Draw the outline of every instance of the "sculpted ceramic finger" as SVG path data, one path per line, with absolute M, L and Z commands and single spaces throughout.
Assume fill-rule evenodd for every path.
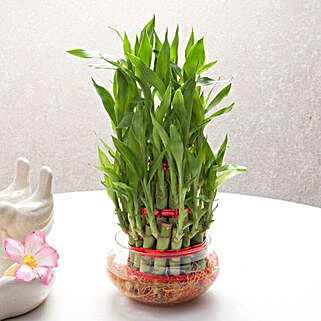
M 26 198 L 30 196 L 32 192 L 31 189 L 29 176 L 30 168 L 29 161 L 25 158 L 18 158 L 16 165 L 16 174 L 14 179 L 12 183 L 5 189 L 0 192 L 0 201 L 8 201 L 12 203 L 15 203 Z

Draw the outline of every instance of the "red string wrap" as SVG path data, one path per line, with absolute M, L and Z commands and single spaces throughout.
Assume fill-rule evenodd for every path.
M 161 258 L 168 257 L 173 258 L 182 257 L 198 253 L 207 249 L 206 238 L 202 243 L 198 244 L 185 248 L 177 250 L 160 250 L 150 249 L 139 247 L 139 248 L 129 245 L 130 251 L 132 251 L 141 256 L 156 258 Z
M 154 211 L 155 217 L 170 217 L 175 218 L 179 217 L 179 209 L 155 209 Z M 148 216 L 148 212 L 146 208 L 142 206 L 141 210 L 141 214 L 144 215 Z M 189 213 L 191 213 L 191 211 L 187 206 L 183 209 Z
M 129 245 L 131 251 L 135 252 L 135 254 L 146 257 L 159 258 L 177 258 L 186 256 L 198 253 L 207 249 L 206 239 L 202 243 L 188 247 L 183 249 L 175 250 L 158 250 L 142 248 L 137 248 Z M 208 278 L 208 274 L 211 272 L 208 269 L 203 271 L 188 274 L 180 275 L 158 275 L 150 273 L 145 273 L 134 270 L 131 267 L 127 266 L 128 272 L 133 275 L 141 279 L 154 282 L 174 282 L 191 280 L 196 279 L 200 279 L 197 281 L 201 281 Z M 215 278 L 216 274 L 209 276 L 209 278 Z
M 162 164 L 164 172 L 165 171 L 170 169 L 169 166 L 168 162 L 167 161 L 163 161 Z M 149 160 L 149 165 L 152 165 L 153 161 L 154 160 Z

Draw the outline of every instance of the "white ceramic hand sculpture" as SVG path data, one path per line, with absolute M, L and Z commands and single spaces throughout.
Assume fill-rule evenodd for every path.
M 51 229 L 53 221 L 53 205 L 54 207 L 52 192 L 52 173 L 49 167 L 42 167 L 40 171 L 39 185 L 33 194 L 31 194 L 31 188 L 29 182 L 29 164 L 26 159 L 18 158 L 17 165 L 16 176 L 12 184 L 0 193 L 0 275 L 13 263 L 8 258 L 4 250 L 4 240 L 8 237 L 24 242 L 26 236 L 34 231 L 42 231 L 48 234 Z
M 17 280 L 13 277 L 1 277 L 5 272 L 13 263 L 8 257 L 4 249 L 4 241 L 7 237 L 16 239 L 24 243 L 26 236 L 35 231 L 41 231 L 47 234 L 50 232 L 53 222 L 53 214 L 52 173 L 49 167 L 42 167 L 40 171 L 39 185 L 33 194 L 32 193 L 29 180 L 29 161 L 20 157 L 17 161 L 16 176 L 14 180 L 7 188 L 0 192 L 0 320 L 28 312 L 36 307 L 45 300 L 49 293 L 51 285 L 45 286 L 37 279 L 29 283 Z

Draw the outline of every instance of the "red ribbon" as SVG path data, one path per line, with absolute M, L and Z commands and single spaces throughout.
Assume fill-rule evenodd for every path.
M 160 282 L 165 283 L 172 282 L 187 281 L 192 280 L 198 277 L 199 277 L 199 282 L 201 282 L 207 279 L 210 272 L 208 269 L 203 271 L 191 273 L 192 274 L 176 275 L 158 275 L 150 273 L 145 273 L 133 270 L 128 266 L 127 265 L 127 269 L 130 274 L 135 276 L 140 279 L 142 279 L 153 282 Z M 213 279 L 217 276 L 217 272 L 216 274 L 210 276 L 209 279 Z
M 154 211 L 155 217 L 170 217 L 175 218 L 179 217 L 179 209 L 155 209 Z M 148 212 L 146 208 L 144 207 L 141 208 L 141 214 L 143 215 L 147 215 L 148 217 Z M 191 213 L 191 211 L 187 206 L 183 209 L 189 213 Z
M 160 250 L 150 249 L 139 247 L 139 248 L 129 245 L 131 251 L 135 252 L 135 254 L 136 254 L 147 257 L 157 258 L 161 258 L 168 257 L 173 258 L 182 257 L 198 253 L 207 249 L 206 238 L 202 243 L 198 244 L 185 248 L 177 250 Z

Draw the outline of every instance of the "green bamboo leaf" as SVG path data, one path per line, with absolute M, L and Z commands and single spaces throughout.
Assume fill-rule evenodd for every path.
M 162 163 L 166 150 L 165 148 L 158 156 L 156 159 L 157 160 L 153 160 L 152 165 L 149 171 L 149 176 L 148 185 L 150 184 L 157 170 L 158 169 L 159 169 Z
M 128 193 L 126 192 L 124 192 L 118 189 L 116 189 L 114 185 L 112 185 L 111 181 L 108 177 L 108 180 L 102 181 L 101 182 L 102 185 L 106 188 L 108 195 L 110 195 L 109 192 L 117 194 L 119 194 L 127 200 L 128 198 Z
M 191 121 L 191 128 L 195 128 L 195 124 L 199 124 L 200 123 L 204 120 L 205 114 L 204 106 L 201 101 L 200 98 L 200 96 L 196 93 L 198 92 L 194 92 L 193 103 L 193 114 Z
M 221 166 L 222 164 L 226 149 L 227 145 L 228 137 L 227 133 L 225 137 L 225 138 L 218 151 L 216 157 L 216 161 L 217 165 Z
M 99 136 L 95 133 L 96 135 L 107 150 L 111 157 L 114 158 L 115 158 L 115 153 L 107 144 L 102 138 L 98 137 Z
M 114 109 L 115 103 L 112 97 L 106 88 L 103 87 L 98 85 L 92 77 L 92 81 L 95 88 L 102 101 L 104 107 L 113 123 L 117 123 L 116 122 L 115 110 Z
M 170 132 L 169 131 L 170 124 L 174 122 L 176 118 L 176 114 L 174 110 L 172 109 L 174 108 L 169 108 L 168 112 L 165 118 L 164 119 L 164 123 L 163 121 L 164 126 L 163 126 L 166 131 L 166 132 Z
M 234 170 L 228 171 L 222 174 L 216 178 L 214 186 L 214 189 L 216 189 L 227 180 L 242 173 L 246 171 L 245 169 L 239 170 L 241 169 L 236 169 Z
M 178 170 L 182 169 L 182 164 L 184 152 L 184 146 L 180 135 L 175 125 L 171 124 L 170 129 L 170 137 L 169 148 L 177 165 Z
M 155 24 L 155 15 L 153 15 L 153 17 L 145 26 L 142 31 L 140 36 L 140 40 L 142 40 L 144 32 L 147 32 L 148 37 L 151 38 L 154 32 Z
M 129 165 L 133 172 L 134 173 L 136 174 L 137 178 L 141 178 L 143 174 L 143 171 L 141 162 L 137 161 L 137 160 L 134 154 L 129 148 L 129 147 L 115 137 L 112 137 L 114 145 L 123 158 L 125 159 L 127 164 Z
M 162 46 L 162 42 L 160 41 L 156 32 L 154 30 L 155 44 L 155 50 L 159 52 L 159 50 L 160 50 Z
M 104 175 L 105 180 L 103 183 L 103 181 L 101 182 L 103 186 L 105 186 L 106 191 L 110 198 L 117 207 L 117 195 L 116 191 L 111 190 L 113 189 L 113 187 L 112 182 L 107 175 Z
M 131 96 L 130 89 L 130 87 L 128 83 L 126 75 L 121 69 L 117 69 L 116 74 L 115 72 L 114 87 L 114 95 L 116 102 L 115 102 L 116 124 L 117 125 L 121 120 L 125 114 L 127 110 L 129 100 L 129 96 Z
M 178 54 L 179 36 L 179 27 L 177 24 L 177 26 L 174 39 L 170 48 L 170 59 L 173 63 L 177 64 L 178 62 Z
M 198 215 L 196 216 L 198 216 L 198 220 L 200 220 L 207 212 L 206 208 L 205 210 L 203 210 L 199 211 Z M 204 230 L 200 229 L 199 228 L 199 232 L 202 232 Z M 216 208 L 218 206 L 217 204 Z M 216 209 L 215 207 L 214 211 Z
M 213 87 L 209 92 L 205 100 L 205 106 L 208 102 L 208 101 L 210 98 L 214 89 Z
M 246 168 L 242 166 L 228 163 L 224 162 L 221 166 L 217 166 L 217 172 L 229 171 L 230 170 L 236 170 L 234 169 L 246 171 Z
M 187 113 L 187 112 L 184 105 L 184 98 L 180 88 L 175 92 L 172 103 L 174 112 L 175 112 L 179 120 L 180 119 L 182 121 L 186 121 Z
M 135 189 L 126 184 L 122 182 L 119 182 L 115 181 L 114 180 L 113 185 L 117 187 L 125 190 L 126 191 L 132 193 L 137 191 L 133 190 Z
M 120 179 L 118 175 L 112 168 L 100 166 L 94 165 L 92 164 L 88 164 L 92 167 L 103 172 L 104 173 L 113 181 L 119 181 Z
M 127 56 L 135 67 L 140 71 L 142 79 L 141 80 L 145 81 L 150 85 L 155 87 L 159 92 L 161 96 L 163 96 L 165 92 L 165 86 L 161 79 L 158 77 L 157 73 L 147 67 L 144 63 L 140 58 L 133 55 L 127 55 Z
M 98 147 L 98 153 L 100 161 L 100 162 L 103 167 L 112 168 L 113 166 L 108 158 L 105 153 L 101 150 L 99 146 Z
M 146 30 L 143 35 L 143 36 L 138 53 L 138 57 L 144 62 L 147 67 L 151 67 L 150 66 L 152 55 L 152 47 L 150 43 L 150 40 L 146 32 Z
M 169 43 L 167 38 L 167 34 L 166 32 L 165 40 L 160 50 L 157 58 L 156 71 L 159 77 L 163 82 L 166 86 L 168 86 L 170 75 L 169 71 L 170 61 L 170 48 Z
M 214 107 L 220 103 L 228 94 L 231 88 L 231 84 L 229 84 L 220 91 L 210 103 L 207 108 L 206 110 L 206 114 L 207 113 Z
M 137 105 L 141 103 L 144 103 L 145 100 L 143 100 L 145 99 L 139 96 L 136 96 L 130 100 L 130 103 L 134 105 Z
M 208 86 L 211 85 L 216 82 L 216 80 L 208 77 L 201 77 L 197 80 L 197 84 L 204 86 Z
M 197 160 L 191 151 L 187 150 L 186 149 L 186 153 L 188 164 L 188 166 L 189 170 L 192 175 L 192 177 L 194 177 L 198 174 L 199 170 L 198 162 Z
M 194 176 L 188 180 L 188 181 L 184 183 L 183 188 L 183 193 L 185 193 L 189 190 L 190 190 L 191 187 L 194 182 L 197 178 L 199 176 L 195 175 L 197 176 Z
M 129 85 L 127 81 L 126 76 L 122 70 L 120 69 L 119 68 L 116 72 L 117 76 L 117 97 L 116 95 L 119 105 L 123 108 L 124 108 L 128 99 L 128 97 Z
M 134 114 L 133 112 L 129 112 L 127 113 L 126 113 L 124 117 L 122 119 L 117 127 L 118 129 L 122 128 L 126 128 L 131 126 Z
M 169 138 L 165 130 L 159 123 L 155 118 L 151 112 L 151 117 L 154 128 L 161 139 L 165 148 L 167 147 L 169 142 Z
M 180 67 L 174 63 L 172 62 L 170 62 L 170 66 L 174 69 L 175 73 L 181 78 L 183 78 L 182 71 Z
M 114 27 L 108 26 L 108 28 L 116 33 L 119 38 L 123 41 L 124 41 L 124 40 L 120 32 L 116 29 Z
M 204 105 L 205 98 L 204 97 L 204 92 L 202 92 L 200 96 L 199 94 L 200 100 L 202 105 Z
M 171 100 L 171 86 L 169 85 L 161 102 L 159 106 L 156 110 L 155 112 L 155 116 L 156 120 L 160 123 L 162 123 L 164 117 L 167 111 L 170 106 Z
M 138 37 L 136 34 L 136 37 L 134 49 L 135 54 L 137 57 L 139 50 L 140 46 L 140 42 Z
M 92 50 L 80 49 L 75 49 L 66 51 L 68 53 L 75 56 L 83 58 L 101 58 L 101 54 L 97 51 Z
M 198 162 L 200 167 L 202 166 L 203 168 L 206 167 L 209 162 L 216 162 L 215 157 L 211 148 L 206 138 L 203 135 L 201 143 L 201 149 L 197 157 Z
M 185 56 L 186 60 L 192 47 L 194 43 L 194 33 L 193 29 L 192 29 L 187 45 L 185 51 Z
M 124 36 L 124 40 L 123 45 L 124 53 L 128 53 L 130 54 L 132 53 L 131 46 L 130 42 L 126 33 L 125 31 Z
M 212 120 L 216 117 L 221 116 L 219 115 L 225 114 L 231 111 L 234 105 L 234 103 L 233 102 L 230 106 L 223 108 L 218 111 L 207 118 L 200 124 L 195 128 L 194 127 L 193 132 L 205 126 Z
M 212 67 L 217 63 L 217 61 L 213 61 L 209 63 L 204 65 L 200 68 L 198 69 L 197 74 L 200 74 L 208 70 Z
M 116 70 L 116 68 L 112 67 L 108 66 L 110 65 L 104 64 L 91 64 L 87 66 L 94 69 L 105 69 L 112 70 Z
M 134 114 L 132 122 L 132 127 L 133 133 L 137 141 L 143 144 L 145 143 L 144 126 L 144 118 L 143 111 L 142 109 L 138 109 Z
M 136 162 L 140 162 L 142 164 L 144 163 L 143 156 L 145 144 L 142 142 L 138 141 L 136 137 L 132 127 L 128 130 L 127 135 L 127 139 L 126 143 L 127 145 L 133 153 L 136 159 Z
M 112 65 L 119 68 L 121 67 L 121 63 L 120 61 L 122 60 L 114 61 L 109 58 L 107 58 L 101 55 L 101 57 L 100 58 Z
M 212 118 L 217 117 L 221 115 L 225 114 L 231 111 L 234 105 L 234 104 L 233 102 L 230 106 L 223 108 L 219 110 L 212 115 L 211 116 Z
M 202 38 L 194 44 L 190 50 L 190 51 L 186 60 L 183 67 L 183 72 L 184 80 L 187 80 L 194 76 L 199 68 L 202 67 L 205 61 L 205 54 L 203 38 Z
M 117 73 L 118 75 L 117 71 L 116 71 L 113 78 L 113 98 L 114 96 L 116 100 L 118 93 L 118 86 Z
M 196 83 L 194 78 L 191 78 L 185 85 L 184 92 L 183 90 L 184 104 L 185 108 L 188 118 L 188 128 L 189 126 L 189 122 L 191 118 L 193 105 L 193 100 L 195 88 Z
M 160 137 L 155 129 L 154 131 L 153 129 L 152 136 L 152 140 L 153 148 L 159 153 L 162 149 L 161 141 Z
M 200 200 L 205 202 L 209 202 L 207 203 L 211 202 L 211 200 L 208 196 L 204 194 L 200 194 L 198 198 Z

